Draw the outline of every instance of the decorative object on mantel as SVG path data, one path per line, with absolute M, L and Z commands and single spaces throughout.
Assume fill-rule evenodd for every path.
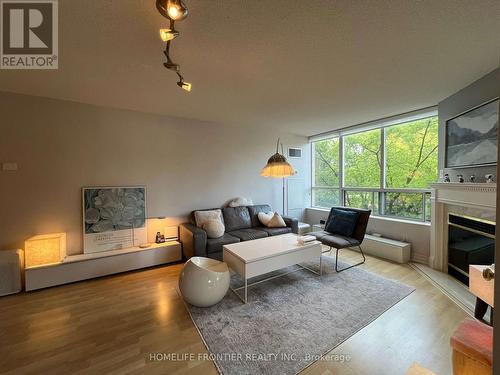
M 457 178 L 459 183 L 463 183 L 465 182 L 464 178 L 462 174 L 457 174 Z
M 66 256 L 66 248 L 67 244 L 66 239 L 66 233 L 53 233 L 55 234 L 38 235 L 30 238 L 25 241 L 25 268 L 60 263 Z
M 147 244 L 146 212 L 146 190 L 144 186 L 132 187 L 86 187 L 82 188 L 83 211 L 83 221 L 84 253 L 90 253 L 134 247 L 136 243 Z
M 470 176 L 470 181 L 471 183 L 475 183 L 475 175 L 474 174 Z
M 182 0 L 156 0 L 156 6 L 160 14 L 170 20 L 170 27 L 160 29 L 160 36 L 163 41 L 166 42 L 166 47 L 164 51 L 167 61 L 163 64 L 166 68 L 175 72 L 179 78 L 177 85 L 189 93 L 192 87 L 192 83 L 185 82 L 180 70 L 180 65 L 172 61 L 170 53 L 171 44 L 175 38 L 179 36 L 179 32 L 175 28 L 175 21 L 181 21 L 186 18 L 188 14 L 188 10 Z
M 450 177 L 448 173 L 447 173 L 445 174 L 444 175 L 444 182 L 447 183 L 451 182 Z
M 486 183 L 491 183 L 495 182 L 493 180 L 493 175 L 491 174 L 487 174 L 485 175 Z
M 470 167 L 488 165 L 493 165 L 497 163 L 498 106 L 499 104 L 498 98 L 496 98 L 466 111 L 446 121 L 446 137 L 445 160 L 445 168 L 451 168 Z

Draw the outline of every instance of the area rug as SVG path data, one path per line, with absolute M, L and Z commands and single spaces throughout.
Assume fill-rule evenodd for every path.
M 340 273 L 334 272 L 334 262 L 331 257 L 323 256 L 323 276 L 320 277 L 306 270 L 300 270 L 262 282 L 250 287 L 248 292 L 249 302 L 245 305 L 231 290 L 219 304 L 208 308 L 199 308 L 186 304 L 191 316 L 220 373 L 225 375 L 242 374 L 296 374 L 317 360 L 381 315 L 388 309 L 411 293 L 413 288 L 381 277 L 356 267 Z M 234 274 L 231 281 L 233 287 L 241 285 L 242 280 Z M 313 268 L 318 265 L 309 264 L 307 266 Z M 292 271 L 293 267 L 285 270 Z

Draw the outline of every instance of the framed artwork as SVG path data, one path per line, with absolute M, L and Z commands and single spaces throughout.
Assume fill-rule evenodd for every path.
M 457 168 L 482 166 L 496 164 L 497 162 L 497 142 L 499 103 L 498 97 L 473 108 L 457 116 L 446 121 L 446 141 L 445 164 L 445 168 Z
M 86 187 L 82 188 L 84 253 L 92 253 L 134 247 L 141 243 L 147 242 L 146 214 L 146 190 L 144 186 L 138 187 Z

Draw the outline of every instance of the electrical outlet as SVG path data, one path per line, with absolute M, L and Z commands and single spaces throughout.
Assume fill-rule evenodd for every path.
M 17 171 L 18 169 L 18 164 L 15 162 L 3 162 L 2 165 L 2 171 Z

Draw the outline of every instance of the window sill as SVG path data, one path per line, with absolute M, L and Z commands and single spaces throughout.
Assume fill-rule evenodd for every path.
M 410 220 L 398 218 L 389 217 L 377 215 L 371 215 L 370 219 L 371 218 L 378 220 L 408 224 L 424 226 L 428 227 L 432 226 L 430 222 L 425 222 Z M 306 210 L 311 210 L 328 213 L 330 212 L 330 209 L 321 208 L 317 207 L 307 207 Z

